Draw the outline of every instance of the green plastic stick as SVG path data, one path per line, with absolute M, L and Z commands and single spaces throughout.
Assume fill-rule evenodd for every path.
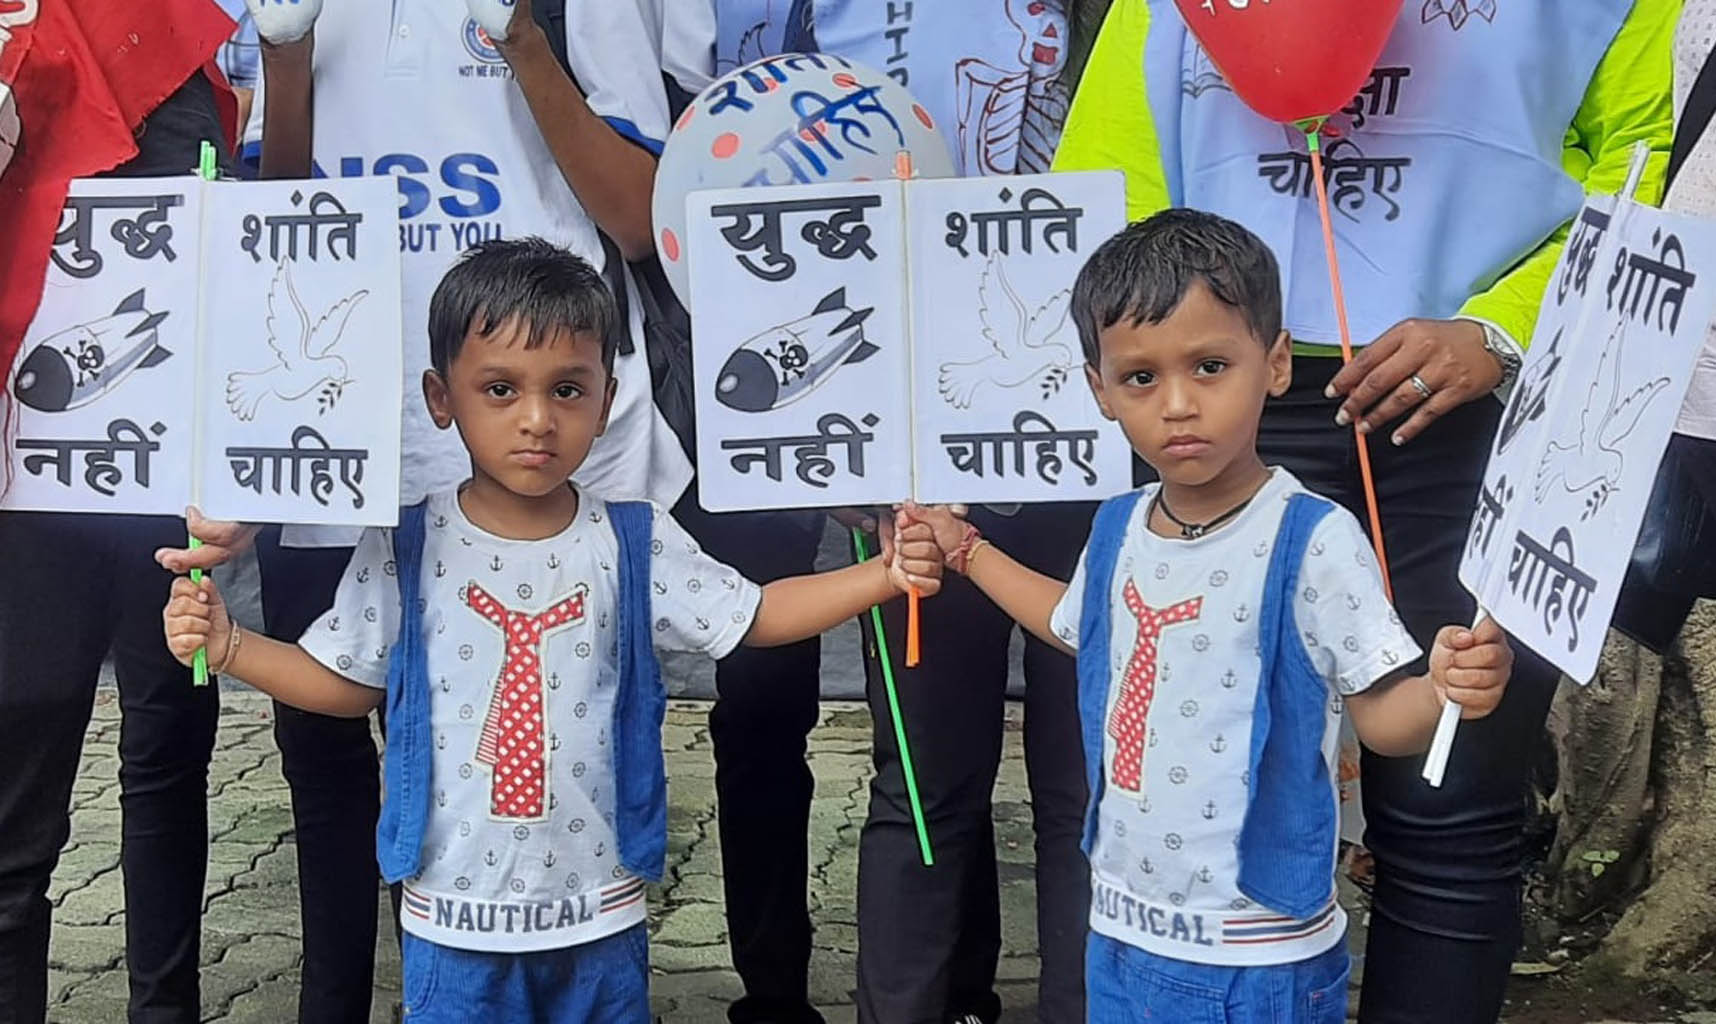
M 206 647 L 197 651 L 194 657 L 193 670 L 193 680 L 195 686 L 206 686 L 208 681 L 207 652 Z M 190 573 L 190 577 L 193 583 L 200 585 L 203 577 L 202 570 L 193 568 Z M 195 536 L 189 536 L 189 548 L 193 550 L 203 545 Z
M 199 158 L 198 175 L 205 181 L 212 181 L 216 177 L 217 169 L 216 150 L 211 142 L 204 140 L 201 144 Z M 195 686 L 206 686 L 208 682 L 207 651 L 206 647 L 195 652 L 193 668 L 193 680 Z M 200 585 L 204 573 L 199 569 L 194 569 L 189 573 L 193 583 Z M 203 545 L 195 536 L 189 536 L 188 548 L 194 550 Z
M 891 715 L 909 801 L 920 845 L 922 860 L 926 867 L 934 865 L 932 847 L 919 796 L 903 718 L 900 710 L 892 666 L 879 606 L 872 606 L 870 612 Z M 860 562 L 870 560 L 862 532 L 854 527 L 852 534 L 856 556 Z

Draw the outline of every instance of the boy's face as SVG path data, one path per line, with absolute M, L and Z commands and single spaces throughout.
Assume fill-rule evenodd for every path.
M 1291 352 L 1285 331 L 1266 347 L 1254 336 L 1241 312 L 1217 299 L 1200 280 L 1191 285 L 1177 308 L 1159 323 L 1134 326 L 1127 317 L 1100 332 L 1100 366 L 1086 368 L 1087 378 L 1104 416 L 1119 423 L 1134 450 L 1168 483 L 1199 488 L 1217 479 L 1230 467 L 1254 465 L 1259 420 L 1266 396 L 1283 394 L 1291 380 Z
M 432 369 L 424 374 L 425 398 L 437 427 L 456 426 L 472 460 L 473 474 L 488 477 L 512 493 L 526 497 L 540 497 L 562 487 L 587 456 L 596 438 L 604 432 L 614 391 L 614 380 L 602 366 L 600 338 L 590 332 L 558 331 L 536 348 L 525 348 L 529 330 L 516 319 L 505 321 L 488 337 L 471 332 L 443 378 Z

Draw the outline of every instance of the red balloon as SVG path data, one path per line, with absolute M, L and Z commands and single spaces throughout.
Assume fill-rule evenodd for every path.
M 1237 95 L 1260 115 L 1284 123 L 1331 115 L 1348 105 L 1365 83 L 1399 15 L 1403 0 L 1174 0 L 1185 21 Z

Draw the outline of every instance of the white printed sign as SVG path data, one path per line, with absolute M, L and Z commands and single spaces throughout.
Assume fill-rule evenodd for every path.
M 1593 198 L 1581 212 L 1546 294 L 1529 354 L 1497 430 L 1460 571 L 1461 581 L 1508 631 L 1581 683 L 1592 678 L 1665 445 L 1716 304 L 1716 229 L 1706 221 L 1666 213 L 1626 200 Z
M 55 242 L 42 305 L 24 341 L 7 389 L 18 416 L 5 509 L 176 515 L 193 502 L 214 518 L 262 522 L 388 525 L 397 515 L 402 357 L 396 190 L 384 179 L 301 182 L 204 182 L 196 178 L 87 180 L 74 182 Z
M 210 335 L 202 363 L 199 481 L 202 504 L 210 515 L 232 520 L 360 525 L 393 523 L 398 505 L 402 366 L 400 272 L 394 183 L 383 177 L 343 181 L 333 190 L 328 182 L 258 182 L 214 190 L 206 212 L 203 316 Z
M 4 404 L 16 412 L 16 425 L 11 433 L 9 479 L 0 508 L 181 515 L 190 496 L 198 331 L 198 238 L 204 192 L 197 178 L 165 179 L 98 179 L 74 182 L 54 242 L 40 308 L 20 344 Z
M 915 182 L 907 188 L 912 257 L 916 498 L 925 502 L 1033 502 L 1102 499 L 1129 487 L 1133 454 L 1120 431 L 1101 417 L 1084 376 L 1085 361 L 1070 313 L 1071 286 L 1087 255 L 1125 225 L 1123 196 L 1114 173 L 1098 172 L 1006 178 L 968 178 Z
M 905 245 L 901 191 L 885 184 L 857 183 L 786 188 L 717 190 L 692 193 L 688 199 L 694 346 L 694 369 L 700 499 L 709 511 L 892 503 L 910 493 L 911 418 L 904 278 L 898 258 Z
M 1067 307 L 1072 283 L 1089 252 L 1125 224 L 1121 176 L 1104 173 L 696 191 L 687 198 L 701 502 L 710 511 L 879 504 L 915 497 L 923 501 L 1012 502 L 1098 499 L 1130 487 L 1131 453 L 1119 429 L 1103 420 L 1082 378 L 1084 362 Z

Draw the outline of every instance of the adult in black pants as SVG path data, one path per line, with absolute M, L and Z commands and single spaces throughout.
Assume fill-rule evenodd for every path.
M 1377 874 L 1366 956 L 1366 978 L 1387 978 L 1387 993 L 1366 986 L 1364 1020 L 1484 1020 L 1502 1001 L 1507 974 L 1492 967 L 1510 961 L 1521 939 L 1520 867 L 1523 861 L 1525 786 L 1560 671 L 1517 642 L 1514 671 L 1501 705 L 1486 719 L 1461 723 L 1456 755 L 1441 788 L 1432 789 L 1420 778 L 1423 757 L 1389 758 L 1363 751 L 1362 798 L 1367 825 L 1366 844 L 1387 870 Z M 1446 622 L 1471 622 L 1476 603 L 1458 582 L 1458 567 L 1486 462 L 1483 454 L 1499 422 L 1503 405 L 1487 398 L 1454 407 L 1403 447 L 1379 442 L 1369 446 L 1385 530 L 1395 609 L 1413 636 L 1429 637 Z M 1320 356 L 1299 356 L 1289 393 L 1270 402 L 1264 413 L 1258 448 L 1266 463 L 1286 467 L 1310 489 L 1340 502 L 1364 521 L 1368 519 L 1355 448 L 1349 437 L 1330 436 L 1338 402 L 1323 394 L 1340 362 Z M 1460 992 L 1445 992 L 1445 975 L 1421 969 L 1426 956 L 1467 966 Z M 1400 1017 L 1394 1007 L 1446 1007 L 1446 1016 Z M 1406 671 L 1423 671 L 1422 661 Z
M 0 1023 L 38 1024 L 45 1019 L 51 906 L 45 892 L 69 832 L 71 794 L 102 663 L 110 653 L 115 665 L 122 718 L 120 745 L 121 843 L 130 1021 L 137 1024 L 188 1024 L 199 1020 L 200 923 L 207 858 L 207 774 L 218 714 L 218 687 L 197 687 L 162 644 L 160 610 L 172 578 L 152 561 L 158 546 L 183 544 L 185 526 L 179 518 L 0 512 L 0 546 L 7 567 L 0 579 Z M 198 72 L 150 114 L 138 139 L 140 153 L 113 176 L 183 175 L 196 165 L 202 141 L 223 139 L 212 85 Z
M 298 1019 L 305 1022 L 367 1021 L 372 1000 L 374 955 L 378 931 L 377 893 L 380 881 L 373 836 L 380 806 L 380 768 L 369 717 L 341 718 L 308 713 L 274 701 L 274 735 L 292 800 L 303 944 Z M 262 607 L 266 635 L 293 643 L 330 607 L 352 549 L 281 547 L 279 527 L 271 527 L 257 536 L 256 553 L 263 586 Z
M 809 813 L 814 783 L 806 758 L 807 738 L 819 715 L 820 638 L 775 648 L 741 648 L 716 664 L 717 700 L 710 713 L 710 734 L 716 765 L 716 789 L 725 904 L 731 954 L 746 994 L 728 1010 L 732 1024 L 821 1024 L 823 1018 L 809 1005 L 808 982 L 811 928 L 807 906 Z M 808 512 L 706 513 L 697 505 L 695 485 L 674 511 L 677 520 L 715 557 L 760 583 L 812 571 L 822 531 L 823 515 Z
M 1356 356 L 1352 369 L 1338 374 L 1341 329 L 1333 315 L 1317 208 L 1304 193 L 1258 188 L 1258 169 L 1280 146 L 1280 130 L 1219 88 L 1187 102 L 1165 138 L 1132 129 L 1151 117 L 1197 51 L 1193 36 L 1165 37 L 1160 30 L 1186 27 L 1178 12 L 1134 2 L 1113 5 L 1087 65 L 1055 160 L 1058 171 L 1122 167 L 1133 217 L 1180 204 L 1224 214 L 1258 233 L 1282 262 L 1286 326 L 1296 343 L 1293 388 L 1264 409 L 1258 447 L 1262 456 L 1366 520 L 1352 423 L 1366 427 L 1397 611 L 1422 647 L 1442 623 L 1470 621 L 1474 603 L 1457 582 L 1458 562 L 1502 407 L 1493 393 L 1516 372 L 1560 248 L 1559 235 L 1587 192 L 1615 192 L 1627 178 L 1635 143 L 1666 152 L 1671 124 L 1667 86 L 1676 3 L 1566 0 L 1551 7 L 1516 4 L 1493 22 L 1439 5 L 1406 4 L 1399 14 L 1379 64 L 1411 67 L 1411 97 L 1394 110 L 1340 124 L 1341 138 L 1365 152 L 1410 160 L 1414 214 L 1337 216 L 1336 235 Z M 1494 715 L 1461 726 L 1441 789 L 1422 781 L 1423 758 L 1361 757 L 1362 793 L 1376 875 L 1359 1017 L 1366 1024 L 1480 1024 L 1497 1018 L 1518 940 L 1527 790 L 1557 672 L 1517 644 L 1511 685 Z M 1470 204 L 1472 166 L 1484 166 L 1487 208 Z M 1660 160 L 1651 160 L 1638 195 L 1652 199 L 1660 182 Z
M 999 916 L 990 796 L 998 766 L 1011 620 L 961 581 L 950 581 L 935 601 L 923 603 L 923 663 L 910 673 L 903 670 L 903 611 L 889 611 L 891 649 L 936 848 L 937 866 L 923 869 L 898 767 L 893 729 L 874 655 L 865 658 L 878 772 L 860 848 L 858 1002 L 862 1021 L 890 1024 L 996 1019 Z M 1078 34 L 1075 14 L 1098 15 L 1103 2 L 939 0 L 934 4 L 840 0 L 683 0 L 712 18 L 668 16 L 664 60 L 694 93 L 723 71 L 776 52 L 825 52 L 865 63 L 906 84 L 943 132 L 960 175 L 1000 175 L 1046 171 L 1065 110 L 1066 40 Z M 731 947 L 748 996 L 730 1010 L 731 1022 L 821 1020 L 799 1000 L 810 950 L 801 858 L 811 780 L 803 764 L 804 733 L 815 721 L 814 659 L 755 651 L 720 666 L 720 702 L 712 716 Z M 1027 763 L 1035 813 L 1039 934 L 1042 956 L 1038 1019 L 1053 1024 L 1083 1020 L 1083 951 L 1089 873 L 1079 846 L 1084 787 L 1073 661 L 1027 642 Z M 978 521 L 1043 571 L 1068 578 L 1088 532 L 1090 510 L 1045 505 L 1007 518 L 976 509 Z M 761 521 L 747 532 L 735 527 L 730 549 L 716 552 L 749 574 L 808 571 L 815 547 Z M 790 992 L 792 1009 L 763 1009 L 760 993 Z M 751 857 L 782 872 L 753 870 Z M 760 789 L 738 783 L 756 776 Z
M 867 694 L 874 721 L 875 776 L 859 848 L 859 1018 L 868 1022 L 995 1022 L 1002 1008 L 994 986 L 1001 945 L 999 895 L 991 798 L 1001 753 L 1005 689 L 1013 621 L 961 577 L 949 577 L 935 600 L 920 604 L 921 661 L 913 670 L 903 665 L 906 610 L 900 601 L 883 609 L 884 629 L 935 864 L 923 866 L 873 633 L 865 622 Z M 1037 1020 L 1051 1022 L 1084 1020 L 1083 958 L 1089 902 L 1088 867 L 1079 845 L 1086 799 L 1074 660 L 1026 635 L 1024 745 L 1035 836 L 1035 872 L 1040 973 Z M 969 518 L 989 538 L 1035 570 L 1062 579 L 1070 579 L 1089 531 L 1092 506 L 1059 504 L 1025 506 L 1011 517 L 973 506 Z
M 874 720 L 876 778 L 859 850 L 859 999 L 864 1019 L 878 1021 L 995 1020 L 1001 1008 L 993 987 L 1000 949 L 999 899 L 991 800 L 1000 754 L 1011 620 L 964 581 L 951 581 L 935 601 L 922 603 L 923 659 L 915 670 L 904 669 L 904 610 L 883 609 L 899 694 L 936 856 L 935 868 L 922 866 L 871 629 L 864 621 L 867 694 Z M 782 648 L 752 650 L 716 665 L 718 700 L 710 715 L 730 948 L 747 994 L 730 1008 L 730 1021 L 815 1024 L 823 1019 L 809 1004 L 807 986 L 811 933 L 806 901 L 808 816 L 814 781 L 805 760 L 806 738 L 818 715 L 820 646 L 813 640 Z M 1025 746 L 1035 834 L 1039 949 L 1042 963 L 1038 1016 L 1043 1021 L 1083 1020 L 1083 950 L 1088 909 L 1088 868 L 1078 846 L 1085 796 L 1073 660 L 1028 637 L 1025 648 Z M 688 495 L 674 514 L 713 556 L 734 565 L 759 582 L 811 571 L 822 532 L 822 516 L 800 512 L 709 514 Z M 973 521 L 1041 572 L 1070 577 L 1086 536 L 1092 509 L 1074 505 L 1028 506 L 1012 517 L 974 508 Z

